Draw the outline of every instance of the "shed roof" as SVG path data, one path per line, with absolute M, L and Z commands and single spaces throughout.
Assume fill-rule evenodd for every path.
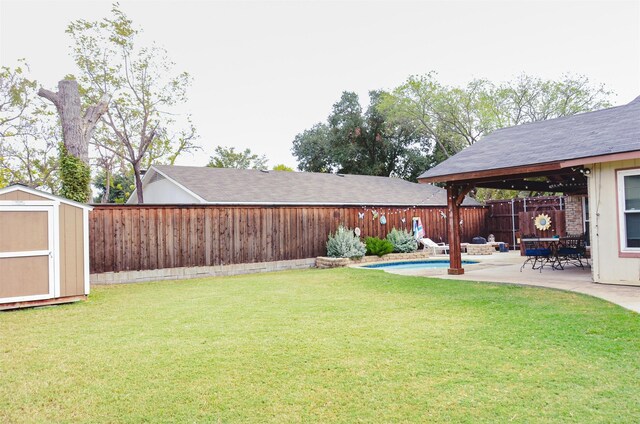
M 422 174 L 419 178 L 433 181 L 438 177 L 492 170 L 520 167 L 629 152 L 640 151 L 640 96 L 628 104 L 592 112 L 520 125 L 497 130 L 450 158 Z M 445 181 L 445 177 L 436 181 Z
M 225 204 L 280 204 L 355 205 L 442 206 L 446 205 L 446 190 L 429 184 L 418 184 L 395 178 L 359 175 L 347 175 L 324 173 L 268 171 L 182 166 L 153 165 L 144 179 L 150 182 L 156 173 L 172 180 L 208 203 Z M 480 203 L 468 197 L 463 204 L 467 206 L 476 206 Z
M 0 189 L 0 194 L 4 194 L 9 193 L 16 191 L 20 191 L 44 198 L 73 206 L 91 211 L 93 208 L 92 206 L 74 201 L 69 199 L 46 192 L 32 188 L 23 184 L 15 183 L 11 185 Z

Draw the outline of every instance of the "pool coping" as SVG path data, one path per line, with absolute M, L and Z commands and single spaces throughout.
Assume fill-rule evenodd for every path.
M 374 268 L 367 268 L 368 265 L 378 265 L 382 266 L 386 264 L 395 263 L 403 263 L 421 261 L 449 261 L 449 255 L 436 255 L 434 256 L 430 256 L 425 259 L 396 259 L 382 260 L 368 263 L 350 264 L 346 267 L 352 268 L 356 268 L 370 270 L 379 270 L 392 273 L 400 273 L 405 270 L 390 270 Z M 479 266 L 485 266 L 489 265 L 489 261 L 486 255 L 467 255 L 462 261 L 471 260 L 476 262 L 472 264 L 463 264 L 466 266 L 472 267 L 475 269 Z M 448 268 L 444 267 L 442 268 L 424 268 L 433 271 L 439 271 L 443 274 L 446 274 Z M 412 271 L 410 268 L 405 271 Z

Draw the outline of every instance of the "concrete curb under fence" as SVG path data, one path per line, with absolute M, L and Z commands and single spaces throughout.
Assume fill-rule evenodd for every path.
M 315 268 L 328 268 L 343 267 L 351 265 L 362 265 L 370 263 L 389 261 L 420 260 L 429 258 L 429 252 L 423 250 L 411 253 L 394 253 L 385 255 L 381 257 L 373 256 L 367 256 L 357 259 L 321 257 L 295 260 L 253 263 L 212 266 L 171 268 L 152 270 L 113 272 L 94 274 L 90 276 L 92 285 L 103 285 L 133 283 L 166 280 L 174 280 L 198 278 L 230 276 L 256 273 Z

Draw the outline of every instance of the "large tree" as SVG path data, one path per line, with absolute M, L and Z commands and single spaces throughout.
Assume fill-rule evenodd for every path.
M 89 159 L 89 143 L 98 122 L 107 110 L 109 101 L 111 95 L 104 93 L 94 104 L 86 106 L 83 111 L 78 82 L 72 79 L 65 79 L 58 82 L 58 92 L 53 92 L 43 88 L 39 88 L 38 95 L 50 101 L 57 109 L 61 126 L 63 142 L 59 146 L 59 166 L 62 185 L 61 194 L 70 199 L 81 202 L 89 202 L 91 193 L 90 185 L 91 173 Z
M 449 87 L 438 83 L 435 72 L 424 75 L 409 77 L 406 82 L 383 96 L 379 106 L 381 112 L 386 114 L 391 121 L 415 126 L 421 135 L 423 148 L 432 154 L 434 163 L 438 163 L 477 141 L 487 134 L 500 128 L 570 115 L 577 113 L 600 109 L 609 106 L 608 98 L 610 94 L 603 85 L 592 85 L 585 76 L 565 76 L 557 81 L 543 79 L 523 74 L 513 80 L 498 84 L 481 79 L 474 80 L 463 87 Z
M 254 153 L 248 148 L 243 151 L 236 152 L 235 147 L 217 146 L 207 165 L 208 167 L 221 168 L 254 169 L 266 170 L 268 161 L 265 155 L 260 156 L 260 155 Z
M 55 194 L 59 191 L 57 147 L 60 137 L 57 123 L 53 112 L 47 109 L 46 104 L 38 99 L 35 92 L 37 82 L 28 78 L 29 66 L 22 60 L 14 67 L 0 66 L 0 187 L 13 183 L 21 183 L 36 188 L 47 190 Z
M 364 112 L 356 94 L 352 92 L 344 92 L 339 101 L 335 103 L 326 124 L 320 123 L 296 136 L 293 142 L 292 153 L 297 157 L 299 170 L 314 172 L 333 172 L 385 176 L 396 176 L 414 181 L 418 174 L 428 165 L 426 156 L 420 151 L 419 140 L 414 127 L 398 122 L 389 122 L 386 116 L 378 107 L 382 93 L 373 90 L 370 94 L 370 106 Z
M 177 123 L 175 107 L 187 100 L 186 91 L 192 78 L 185 72 L 177 73 L 173 71 L 174 65 L 163 48 L 154 45 L 141 47 L 137 43 L 140 31 L 115 3 L 110 17 L 97 21 L 76 20 L 66 28 L 73 41 L 72 53 L 80 72 L 78 79 L 82 85 L 86 102 L 94 102 L 106 93 L 114 95 L 102 121 L 106 130 L 97 134 L 94 140 L 96 146 L 112 153 L 130 164 L 137 189 L 138 203 L 144 203 L 141 177 L 145 167 L 154 162 L 173 162 L 179 154 L 197 149 L 194 143 L 196 135 L 194 126 L 187 120 Z

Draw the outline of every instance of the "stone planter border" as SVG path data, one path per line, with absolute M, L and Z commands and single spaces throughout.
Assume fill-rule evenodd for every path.
M 428 259 L 430 256 L 429 251 L 422 250 L 410 253 L 393 253 L 385 255 L 381 257 L 375 256 L 365 256 L 359 259 L 320 257 L 316 258 L 316 268 L 330 268 L 343 267 L 355 265 L 362 265 L 372 263 L 390 261 L 413 260 L 417 260 Z

